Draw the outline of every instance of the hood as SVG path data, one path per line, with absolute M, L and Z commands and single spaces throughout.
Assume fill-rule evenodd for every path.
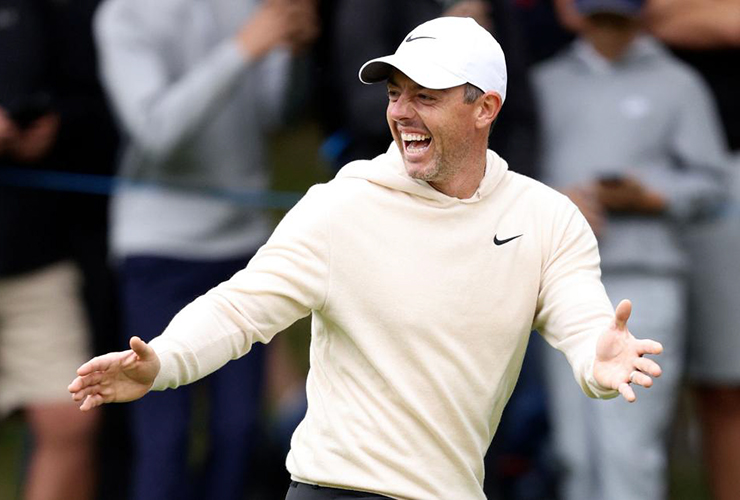
M 407 175 L 401 155 L 395 143 L 392 143 L 387 151 L 371 160 L 360 160 L 349 163 L 338 172 L 336 179 L 349 178 L 359 178 L 390 189 L 406 193 L 422 198 L 435 205 L 452 205 L 462 203 L 475 203 L 490 195 L 501 181 L 508 170 L 508 164 L 498 154 L 491 150 L 487 150 L 487 161 L 485 174 L 478 189 L 470 198 L 464 199 L 455 198 L 438 191 L 425 181 L 414 179 Z

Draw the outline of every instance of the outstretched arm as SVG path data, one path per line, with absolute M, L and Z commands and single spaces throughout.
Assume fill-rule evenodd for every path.
M 631 384 L 635 384 L 645 387 L 650 387 L 653 382 L 652 377 L 659 377 L 661 373 L 661 367 L 653 360 L 643 356 L 647 354 L 660 354 L 663 348 L 661 344 L 652 340 L 637 339 L 628 331 L 627 322 L 631 313 L 632 307 L 630 300 L 622 300 L 617 307 L 613 324 L 600 335 L 596 348 L 596 355 L 593 367 L 594 380 L 605 388 L 618 390 L 623 397 L 629 402 L 635 402 L 636 396 Z
M 658 38 L 674 48 L 697 49 L 727 48 L 740 46 L 740 3 L 736 0 L 649 0 L 645 14 L 648 29 Z
M 105 403 L 133 401 L 142 397 L 149 391 L 160 369 L 160 361 L 153 349 L 138 337 L 131 337 L 130 342 L 130 350 L 110 353 L 93 358 L 78 368 L 76 377 L 68 387 L 74 401 L 82 401 L 81 410 L 86 411 Z

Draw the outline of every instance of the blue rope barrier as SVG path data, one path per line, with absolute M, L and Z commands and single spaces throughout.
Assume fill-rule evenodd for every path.
M 41 170 L 29 170 L 14 168 L 0 168 L 0 185 L 99 195 L 110 195 L 117 184 L 122 183 L 140 188 L 155 189 L 168 188 L 227 200 L 233 203 L 259 209 L 290 210 L 304 194 L 299 192 L 267 190 L 246 190 L 189 186 L 150 181 L 133 180 L 114 176 L 75 173 Z M 740 215 L 740 204 L 729 202 L 719 207 L 715 215 L 723 216 Z
M 118 184 L 124 184 L 140 188 L 155 189 L 167 188 L 204 195 L 229 201 L 233 203 L 260 209 L 268 209 L 289 210 L 302 197 L 304 193 L 285 191 L 263 190 L 249 190 L 206 188 L 170 184 L 151 181 L 140 181 L 111 176 L 62 172 L 43 170 L 28 170 L 13 168 L 1 168 L 0 173 L 0 184 L 8 186 L 98 195 L 110 195 Z

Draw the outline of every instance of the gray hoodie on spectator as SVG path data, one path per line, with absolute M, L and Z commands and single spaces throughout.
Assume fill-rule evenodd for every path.
M 264 136 L 267 127 L 277 121 L 283 100 L 289 57 L 287 51 L 275 51 L 260 61 L 248 61 L 239 50 L 233 37 L 258 4 L 256 0 L 109 0 L 99 10 L 95 24 L 103 80 L 127 141 L 118 171 L 125 179 L 116 189 L 112 205 L 113 251 L 118 257 L 140 255 L 203 259 L 243 256 L 264 243 L 271 229 L 268 216 L 253 207 L 235 201 L 232 195 L 266 189 L 270 183 L 265 163 Z
M 543 140 L 542 177 L 547 184 L 559 188 L 588 183 L 603 176 L 626 175 L 634 176 L 648 187 L 662 194 L 668 202 L 667 212 L 659 216 L 610 215 L 599 239 L 603 271 L 672 273 L 684 271 L 687 264 L 680 244 L 678 231 L 687 227 L 682 223 L 711 212 L 724 199 L 723 179 L 727 166 L 726 148 L 714 102 L 704 83 L 695 72 L 672 56 L 652 38 L 642 37 L 636 40 L 621 59 L 612 63 L 599 56 L 587 42 L 578 39 L 567 51 L 533 68 L 533 82 L 541 113 Z

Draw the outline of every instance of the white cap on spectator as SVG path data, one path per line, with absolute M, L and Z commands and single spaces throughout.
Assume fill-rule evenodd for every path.
M 499 44 L 490 33 L 471 18 L 441 17 L 424 23 L 413 29 L 399 46 L 395 54 L 374 59 L 365 63 L 360 70 L 359 77 L 363 83 L 370 84 L 386 80 L 394 67 L 421 86 L 432 89 L 445 89 L 469 83 L 486 92 L 490 91 L 497 92 L 503 101 L 506 95 L 507 77 L 506 64 L 504 54 Z

